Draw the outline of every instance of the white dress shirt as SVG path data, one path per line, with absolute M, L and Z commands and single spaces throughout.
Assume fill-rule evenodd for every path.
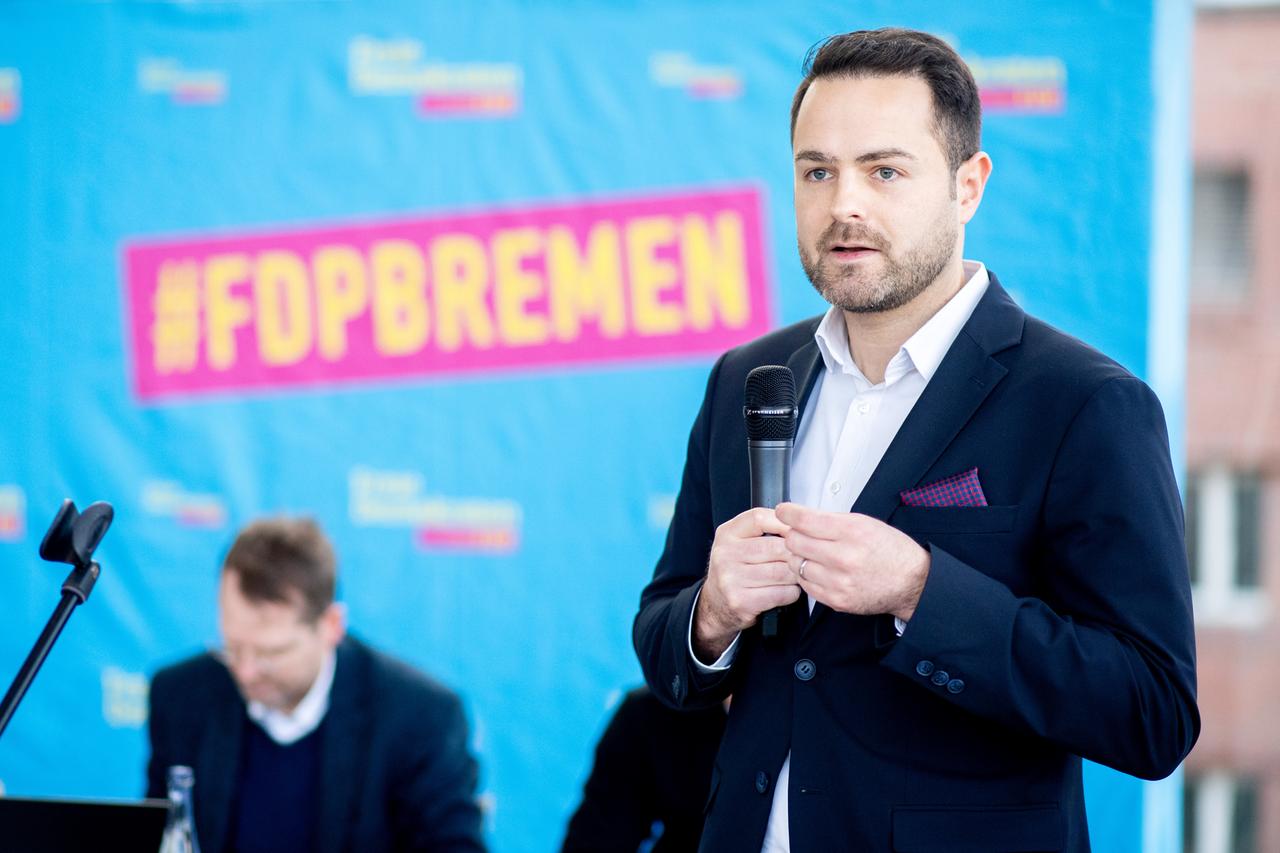
M 832 305 L 814 335 L 824 364 L 798 428 L 791 466 L 791 497 L 794 502 L 827 511 L 846 512 L 853 506 L 899 429 L 990 284 L 984 264 L 964 260 L 965 285 L 901 346 L 886 367 L 884 381 L 874 386 L 857 367 L 851 355 L 843 312 Z M 774 784 L 772 805 L 762 853 L 789 853 L 788 795 L 790 760 L 789 752 Z M 713 666 L 703 665 L 692 652 L 690 625 L 690 656 L 705 673 L 729 668 L 736 654 L 740 635 Z M 906 627 L 900 620 L 894 620 L 900 635 Z
M 328 710 L 336 663 L 336 654 L 330 650 L 314 682 L 297 706 L 290 712 L 272 708 L 256 701 L 250 701 L 247 705 L 247 715 L 255 722 L 278 744 L 286 746 L 299 740 L 317 729 Z

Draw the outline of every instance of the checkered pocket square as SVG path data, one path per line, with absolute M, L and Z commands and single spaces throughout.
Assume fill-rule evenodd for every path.
M 900 492 L 900 499 L 904 505 L 914 507 L 988 507 L 978 476 L 978 468 L 974 467 L 964 472 L 952 475 L 932 483 Z

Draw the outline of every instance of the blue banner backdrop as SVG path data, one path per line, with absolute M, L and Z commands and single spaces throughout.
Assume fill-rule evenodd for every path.
M 14 672 L 55 602 L 63 570 L 36 559 L 39 537 L 63 497 L 114 502 L 117 521 L 99 553 L 104 572 L 91 601 L 76 615 L 0 745 L 0 779 L 10 793 L 132 797 L 142 791 L 148 675 L 163 663 L 217 642 L 214 598 L 218 561 L 238 526 L 263 512 L 312 512 L 335 539 L 341 558 L 340 592 L 358 634 L 430 671 L 463 692 L 482 761 L 488 835 L 496 851 L 550 850 L 557 844 L 610 707 L 640 676 L 629 642 L 630 621 L 663 539 L 688 433 L 711 359 L 728 344 L 822 309 L 795 259 L 787 112 L 805 51 L 831 32 L 895 24 L 946 36 L 973 66 L 986 102 L 984 145 L 996 168 L 966 254 L 986 261 L 1026 307 L 1146 374 L 1151 228 L 1153 7 L 1100 0 L 941 5 L 926 0 L 779 4 L 767 2 L 534 3 L 492 0 L 461 4 L 310 2 L 76 3 L 18 0 L 0 7 L 0 320 L 0 601 L 0 670 Z M 1090 766 L 1090 826 L 1100 852 L 1142 848 L 1142 783 Z M 450 284 L 456 303 L 412 301 L 425 275 Z

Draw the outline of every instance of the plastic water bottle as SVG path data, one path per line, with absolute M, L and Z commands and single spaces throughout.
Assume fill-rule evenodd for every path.
M 194 826 L 192 791 L 194 784 L 194 774 L 191 768 L 187 766 L 176 765 L 170 767 L 168 773 L 168 788 L 169 808 L 166 826 L 159 853 L 199 853 L 200 850 Z

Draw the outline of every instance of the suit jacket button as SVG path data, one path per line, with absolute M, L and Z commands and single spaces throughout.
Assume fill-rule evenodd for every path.
M 925 660 L 921 660 L 916 665 L 915 670 L 920 676 L 927 677 L 933 673 L 934 669 L 934 665 L 931 661 Z
M 965 682 L 960 679 L 951 679 L 946 686 L 948 691 L 953 694 L 959 694 L 965 687 Z
M 813 661 L 806 659 L 801 659 L 794 665 L 794 672 L 797 678 L 802 681 L 808 681 L 814 678 L 816 674 L 816 666 Z
M 764 794 L 767 790 L 769 785 L 769 776 L 763 771 L 757 771 L 755 782 L 755 787 L 758 793 Z
M 948 684 L 950 677 L 948 673 L 944 670 L 936 670 L 933 674 L 931 680 L 934 685 L 941 686 Z

